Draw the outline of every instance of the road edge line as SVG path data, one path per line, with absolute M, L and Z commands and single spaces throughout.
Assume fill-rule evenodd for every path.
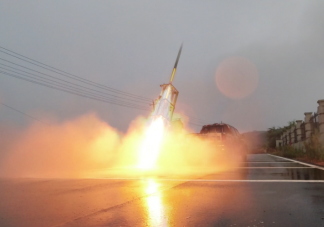
M 324 169 L 323 167 L 319 167 L 319 166 L 303 162 L 287 158 L 271 154 L 266 154 L 274 157 L 276 157 L 286 160 L 290 160 L 290 161 L 304 165 L 315 168 L 322 170 L 324 170 Z

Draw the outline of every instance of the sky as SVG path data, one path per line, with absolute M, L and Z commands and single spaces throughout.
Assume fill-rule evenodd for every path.
M 324 81 L 324 2 L 307 0 L 235 1 L 195 1 L 191 0 L 137 1 L 112 0 L 108 1 L 13 1 L 0 0 L 0 46 L 66 72 L 112 88 L 152 99 L 157 98 L 160 92 L 160 84 L 168 82 L 180 46 L 183 41 L 183 49 L 173 84 L 180 91 L 175 111 L 189 116 L 191 122 L 198 125 L 190 125 L 193 131 L 200 131 L 201 118 L 205 123 L 225 122 L 232 125 L 242 132 L 257 130 L 265 130 L 270 127 L 286 125 L 288 121 L 304 119 L 304 112 L 316 112 L 318 99 L 324 99 L 323 85 Z M 38 85 L 0 73 L 0 101 L 38 119 L 46 117 L 62 121 L 75 118 L 88 113 L 95 113 L 113 127 L 121 131 L 126 131 L 131 121 L 140 115 L 148 116 L 150 112 L 120 106 L 89 99 Z M 33 120 L 0 104 L 0 124 L 14 125 L 18 127 L 28 125 Z M 0 52 L 0 58 L 64 79 L 65 77 L 45 70 Z M 240 90 L 244 93 L 237 95 L 232 94 Z M 231 87 L 225 87 L 231 82 L 235 84 Z M 236 71 L 230 67 L 239 67 Z M 147 108 L 152 108 L 146 103 Z

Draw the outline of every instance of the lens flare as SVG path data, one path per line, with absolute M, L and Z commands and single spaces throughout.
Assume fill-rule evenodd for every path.
M 258 80 L 259 78 L 257 69 L 255 65 L 249 60 L 245 58 L 241 57 L 230 57 L 221 62 L 217 69 L 215 78 L 217 86 L 221 92 L 226 96 L 232 99 L 236 99 L 237 100 L 242 99 L 248 96 L 254 92 L 258 85 Z
M 139 156 L 138 168 L 146 170 L 151 169 L 155 166 L 158 157 L 163 136 L 164 129 L 164 125 L 162 117 L 159 117 L 154 120 L 153 120 L 145 134 L 145 137 L 142 146 L 140 147 Z

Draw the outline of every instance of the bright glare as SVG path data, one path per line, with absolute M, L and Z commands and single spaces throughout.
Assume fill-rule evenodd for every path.
M 162 201 L 160 193 L 158 192 L 159 184 L 154 181 L 156 180 L 150 179 L 147 182 L 147 186 L 145 189 L 146 193 L 150 195 L 146 198 L 146 200 L 148 211 L 148 216 L 149 226 L 155 227 L 158 226 L 168 226 L 165 213 L 164 211 L 164 207 Z
M 163 136 L 164 126 L 162 117 L 161 117 L 154 119 L 146 132 L 144 140 L 142 146 L 140 147 L 139 156 L 138 168 L 143 169 L 152 169 L 155 165 L 158 157 Z
M 157 192 L 158 190 L 159 185 L 152 179 L 148 179 L 147 184 L 147 186 L 145 190 L 147 194 L 152 194 Z

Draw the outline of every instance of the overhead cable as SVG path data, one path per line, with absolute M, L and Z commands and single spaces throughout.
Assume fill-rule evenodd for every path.
M 36 75 L 34 75 L 30 76 L 15 72 L 15 71 L 4 69 L 6 70 L 10 72 L 10 73 L 3 71 L 0 70 L 1 73 L 7 73 L 5 75 L 14 77 L 20 79 L 20 76 L 22 76 L 26 78 L 30 78 L 35 80 L 39 82 L 40 81 L 54 86 L 59 87 L 66 89 L 70 89 L 70 90 L 79 92 L 83 93 L 87 95 L 90 95 L 95 97 L 104 99 L 108 101 L 112 101 L 117 102 L 123 104 L 132 105 L 140 107 L 146 107 L 144 106 L 138 105 L 137 103 L 133 103 L 121 100 L 111 99 L 113 98 L 103 96 L 99 94 L 99 95 L 95 93 L 87 91 L 88 90 L 81 89 L 77 87 L 75 87 L 62 83 L 48 79 L 40 78 L 42 79 L 36 78 L 34 78 L 38 76 Z M 18 77 L 17 77 L 13 75 L 18 75 Z M 1 66 L 0 69 L 3 69 Z M 17 74 L 12 74 L 12 73 L 16 73 Z
M 19 79 L 20 79 L 33 83 L 47 87 L 62 91 L 72 94 L 78 95 L 84 97 L 99 101 L 117 105 L 122 106 L 128 107 L 136 109 L 144 110 L 149 111 L 149 109 L 145 109 L 144 107 L 140 106 L 126 104 L 119 102 L 114 101 L 110 101 L 106 99 L 101 99 L 103 98 L 88 95 L 80 92 L 74 91 L 70 89 L 66 89 L 59 86 L 55 86 L 48 83 L 44 83 L 42 82 L 36 81 L 29 79 L 13 74 L 2 71 L 0 71 L 1 74 L 13 77 Z
M 56 68 L 40 62 L 38 61 L 22 55 L 8 49 L 0 46 L 0 49 L 3 49 L 7 51 L 0 50 L 0 52 L 29 63 L 42 68 L 61 75 L 87 84 L 90 85 L 103 89 L 108 90 L 111 92 L 117 93 L 122 95 L 131 97 L 144 100 L 151 101 L 151 99 L 146 97 L 141 96 L 119 90 L 106 86 L 78 76 L 72 74 Z
M 38 119 L 23 112 L 8 105 L 1 102 L 0 103 L 0 104 L 10 109 L 20 113 L 26 116 L 42 123 L 48 125 L 48 124 Z
M 111 94 L 100 91 L 90 88 L 77 84 L 58 78 L 57 77 L 46 74 L 43 73 L 20 65 L 12 62 L 8 61 L 10 63 L 37 73 L 41 74 L 59 81 L 83 88 L 86 89 L 100 93 L 106 95 L 111 96 L 117 99 L 121 99 L 128 100 L 133 102 L 137 102 L 142 103 L 149 104 L 147 101 L 137 100 L 126 98 Z M 13 67 L 0 63 L 0 65 L 2 65 L 8 68 L 14 69 L 18 71 L 26 73 L 30 75 L 33 75 L 37 77 L 44 78 L 44 77 L 34 74 L 25 71 L 17 68 Z M 0 67 L 0 68 L 4 69 L 5 68 Z M 3 59 L 0 58 L 2 61 Z M 11 71 L 7 69 L 6 69 L 6 70 Z M 46 79 L 49 80 L 51 79 Z

